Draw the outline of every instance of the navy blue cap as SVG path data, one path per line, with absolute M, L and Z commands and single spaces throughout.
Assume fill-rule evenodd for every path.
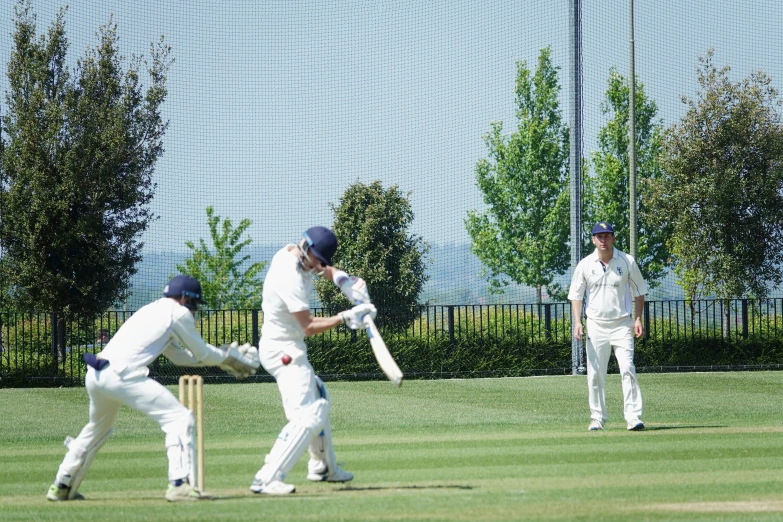
M 592 228 L 592 236 L 601 233 L 610 233 L 614 235 L 614 230 L 612 225 L 607 222 L 599 222 Z
M 185 296 L 189 297 L 195 301 L 202 302 L 202 290 L 199 281 L 190 276 L 184 275 L 177 275 L 170 280 L 163 290 L 163 295 L 166 297 L 176 297 Z
M 332 266 L 332 259 L 337 249 L 337 239 L 334 233 L 326 227 L 315 226 L 306 230 L 303 235 L 309 247 L 309 250 L 323 263 L 328 266 Z

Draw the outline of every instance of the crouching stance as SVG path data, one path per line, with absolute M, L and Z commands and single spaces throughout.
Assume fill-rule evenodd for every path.
M 66 438 L 67 452 L 46 498 L 55 501 L 83 499 L 78 489 L 97 452 L 110 436 L 121 405 L 125 405 L 140 411 L 158 423 L 164 433 L 169 464 L 168 469 L 169 486 L 165 496 L 169 501 L 207 499 L 212 497 L 194 488 L 194 419 L 192 413 L 166 388 L 148 376 L 148 366 L 162 354 L 178 366 L 218 366 L 240 379 L 255 373 L 260 364 L 257 349 L 248 345 L 237 348 L 235 344 L 218 347 L 207 344 L 196 329 L 193 313 L 201 302 L 201 287 L 198 281 L 188 276 L 175 276 L 165 288 L 164 297 L 141 308 L 127 320 L 99 355 L 86 354 L 87 369 L 85 384 L 89 398 L 89 422 L 75 439 Z
M 363 328 L 362 317 L 369 313 L 374 318 L 376 311 L 370 300 L 363 279 L 351 278 L 332 266 L 332 258 L 337 248 L 337 239 L 331 231 L 323 227 L 312 227 L 305 232 L 303 240 L 297 245 L 287 245 L 274 256 L 264 282 L 263 303 L 264 320 L 259 354 L 263 368 L 276 379 L 288 422 L 278 436 L 262 467 L 256 474 L 250 489 L 255 493 L 277 495 L 293 493 L 296 487 L 283 481 L 305 451 L 309 449 L 310 456 L 307 478 L 312 481 L 346 482 L 353 479 L 353 474 L 341 469 L 337 464 L 333 447 L 330 420 L 330 399 L 323 383 L 316 375 L 307 358 L 305 337 L 318 334 L 344 323 L 353 329 Z M 321 275 L 336 281 L 348 281 L 340 287 L 352 303 L 361 303 L 353 308 L 331 317 L 313 317 L 309 309 L 313 275 Z

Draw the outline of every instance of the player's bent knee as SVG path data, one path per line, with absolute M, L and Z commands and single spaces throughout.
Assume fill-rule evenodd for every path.
M 324 382 L 320 378 L 316 376 L 315 381 L 319 396 L 329 402 L 331 402 L 330 396 L 326 388 Z
M 186 445 L 192 439 L 195 426 L 195 419 L 192 413 L 187 409 L 183 407 L 183 413 L 162 428 L 166 434 L 165 443 L 166 447 L 177 446 L 181 444 Z
M 295 422 L 300 426 L 314 432 L 320 431 L 323 424 L 329 416 L 330 406 L 329 402 L 325 399 L 320 399 L 301 409 L 298 417 Z

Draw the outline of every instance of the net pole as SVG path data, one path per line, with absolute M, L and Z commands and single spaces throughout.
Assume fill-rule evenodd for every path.
M 569 99 L 570 125 L 569 131 L 570 151 L 570 209 L 571 271 L 572 275 L 582 256 L 582 240 L 581 236 L 582 220 L 582 186 L 581 169 L 582 147 L 582 47 L 581 20 L 581 0 L 571 0 L 569 7 L 570 44 L 569 48 L 570 72 Z M 572 375 L 580 374 L 583 366 L 581 342 L 572 337 Z M 571 321 L 581 321 L 581 317 L 573 317 Z

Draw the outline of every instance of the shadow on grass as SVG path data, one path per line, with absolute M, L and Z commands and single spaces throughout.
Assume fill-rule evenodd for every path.
M 414 485 L 412 486 L 389 486 L 383 487 L 379 486 L 357 487 L 348 486 L 335 491 L 351 492 L 349 491 L 368 491 L 391 490 L 417 490 L 440 489 L 472 490 L 473 486 L 461 485 L 443 485 L 421 486 Z
M 348 486 L 340 488 L 331 489 L 328 493 L 349 492 L 374 491 L 411 490 L 453 489 L 460 490 L 470 490 L 475 489 L 471 486 L 465 485 L 442 485 L 420 486 L 415 485 L 411 486 L 379 486 L 357 487 Z M 214 496 L 213 500 L 227 500 L 244 499 L 257 497 L 264 498 L 290 498 L 315 497 L 323 496 L 324 492 L 309 492 L 305 491 L 301 492 L 297 490 L 296 493 L 289 495 L 280 495 L 276 496 L 272 495 L 256 494 L 232 495 L 226 495 Z
M 643 431 L 673 430 L 676 429 L 694 429 L 717 428 L 726 428 L 730 426 L 724 425 L 679 425 L 677 426 L 646 426 Z

